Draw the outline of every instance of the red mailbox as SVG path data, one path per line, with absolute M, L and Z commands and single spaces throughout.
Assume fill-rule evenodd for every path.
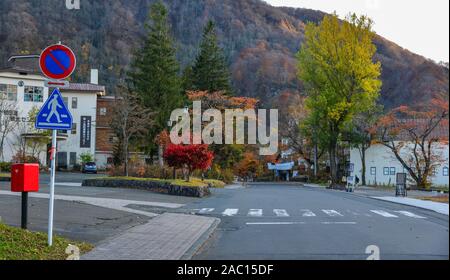
M 11 166 L 11 192 L 39 192 L 39 164 L 16 164 Z

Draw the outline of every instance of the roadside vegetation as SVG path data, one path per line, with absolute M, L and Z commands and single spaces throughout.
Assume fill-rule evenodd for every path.
M 94 248 L 91 244 L 80 242 L 75 242 L 61 237 L 55 236 L 53 240 L 53 246 L 48 248 L 47 241 L 47 235 L 43 233 L 30 231 L 12 227 L 0 223 L 0 260 L 64 260 L 68 258 L 68 256 L 65 251 L 69 245 L 75 245 L 80 249 L 80 253 L 83 254 L 88 252 Z
M 176 186 L 193 187 L 200 187 L 209 185 L 214 188 L 225 188 L 225 183 L 219 180 L 209 179 L 205 179 L 203 180 L 199 178 L 193 177 L 188 181 L 181 179 L 166 179 L 150 178 L 146 178 L 119 176 L 114 177 L 102 177 L 98 179 L 103 180 L 118 180 L 141 181 L 146 181 L 162 183 L 168 183 Z

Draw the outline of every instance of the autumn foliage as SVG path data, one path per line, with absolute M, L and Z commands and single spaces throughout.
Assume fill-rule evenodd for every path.
M 186 177 L 189 178 L 193 171 L 198 170 L 207 170 L 211 165 L 214 157 L 213 152 L 208 150 L 208 145 L 181 145 L 169 144 L 166 149 L 164 153 L 164 157 L 168 165 L 172 167 L 185 169 L 188 172 Z
M 235 173 L 242 178 L 251 178 L 256 177 L 262 173 L 263 169 L 262 163 L 258 160 L 254 153 L 250 152 L 246 152 L 248 153 L 245 153 L 242 160 L 236 165 L 235 169 Z
M 441 149 L 444 145 L 448 145 L 448 127 L 449 105 L 448 100 L 438 99 L 434 99 L 429 103 L 432 105 L 419 108 L 414 108 L 403 106 L 397 108 L 393 110 L 387 115 L 381 118 L 375 128 L 379 135 L 379 143 L 390 149 L 398 160 L 408 172 L 410 176 L 415 182 L 418 187 L 425 188 L 429 186 L 429 180 L 432 176 L 433 170 L 445 160 L 442 155 Z

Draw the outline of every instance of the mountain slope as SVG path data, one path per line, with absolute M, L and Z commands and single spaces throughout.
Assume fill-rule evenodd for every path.
M 170 19 L 178 46 L 178 57 L 183 66 L 192 63 L 196 54 L 202 28 L 209 18 L 216 22 L 221 44 L 224 47 L 238 94 L 258 97 L 266 103 L 271 103 L 282 93 L 301 93 L 301 85 L 296 78 L 296 65 L 295 54 L 300 47 L 304 36 L 305 23 L 309 21 L 319 22 L 325 13 L 306 9 L 275 8 L 259 0 L 165 0 L 170 10 Z M 63 0 L 1 0 L 0 5 L 0 64 L 5 64 L 9 55 L 21 52 L 30 53 L 38 53 L 47 45 L 60 40 L 73 48 L 77 52 L 79 65 L 74 80 L 87 80 L 90 67 L 100 69 L 102 83 L 106 84 L 111 92 L 114 86 L 125 74 L 133 52 L 142 42 L 145 32 L 143 26 L 147 16 L 149 6 L 156 0 L 119 0 L 115 1 L 97 0 L 81 0 L 81 10 L 67 10 Z M 419 104 L 437 96 L 448 97 L 449 70 L 419 56 L 414 54 L 378 36 L 376 42 L 378 49 L 376 59 L 382 62 L 383 70 L 382 75 L 383 85 L 381 102 L 389 108 L 404 104 Z

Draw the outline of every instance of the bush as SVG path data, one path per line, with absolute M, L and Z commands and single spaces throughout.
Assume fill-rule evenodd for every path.
M 87 152 L 83 153 L 79 156 L 79 157 L 82 164 L 89 163 L 87 162 L 92 162 L 94 161 L 94 157 L 91 153 Z
M 218 165 L 216 164 L 212 166 L 212 168 L 205 174 L 205 178 L 207 179 L 220 180 L 228 184 L 233 183 L 235 177 L 232 169 L 223 169 Z
M 12 164 L 9 162 L 0 162 L 0 172 L 11 172 L 11 168 Z
M 173 179 L 173 169 L 168 167 L 164 167 L 162 168 L 158 165 L 150 165 L 134 163 L 130 163 L 129 166 L 129 176 L 139 178 L 148 178 L 169 179 Z M 109 169 L 108 174 L 110 176 L 116 177 L 119 176 L 124 176 L 124 165 L 114 166 Z

